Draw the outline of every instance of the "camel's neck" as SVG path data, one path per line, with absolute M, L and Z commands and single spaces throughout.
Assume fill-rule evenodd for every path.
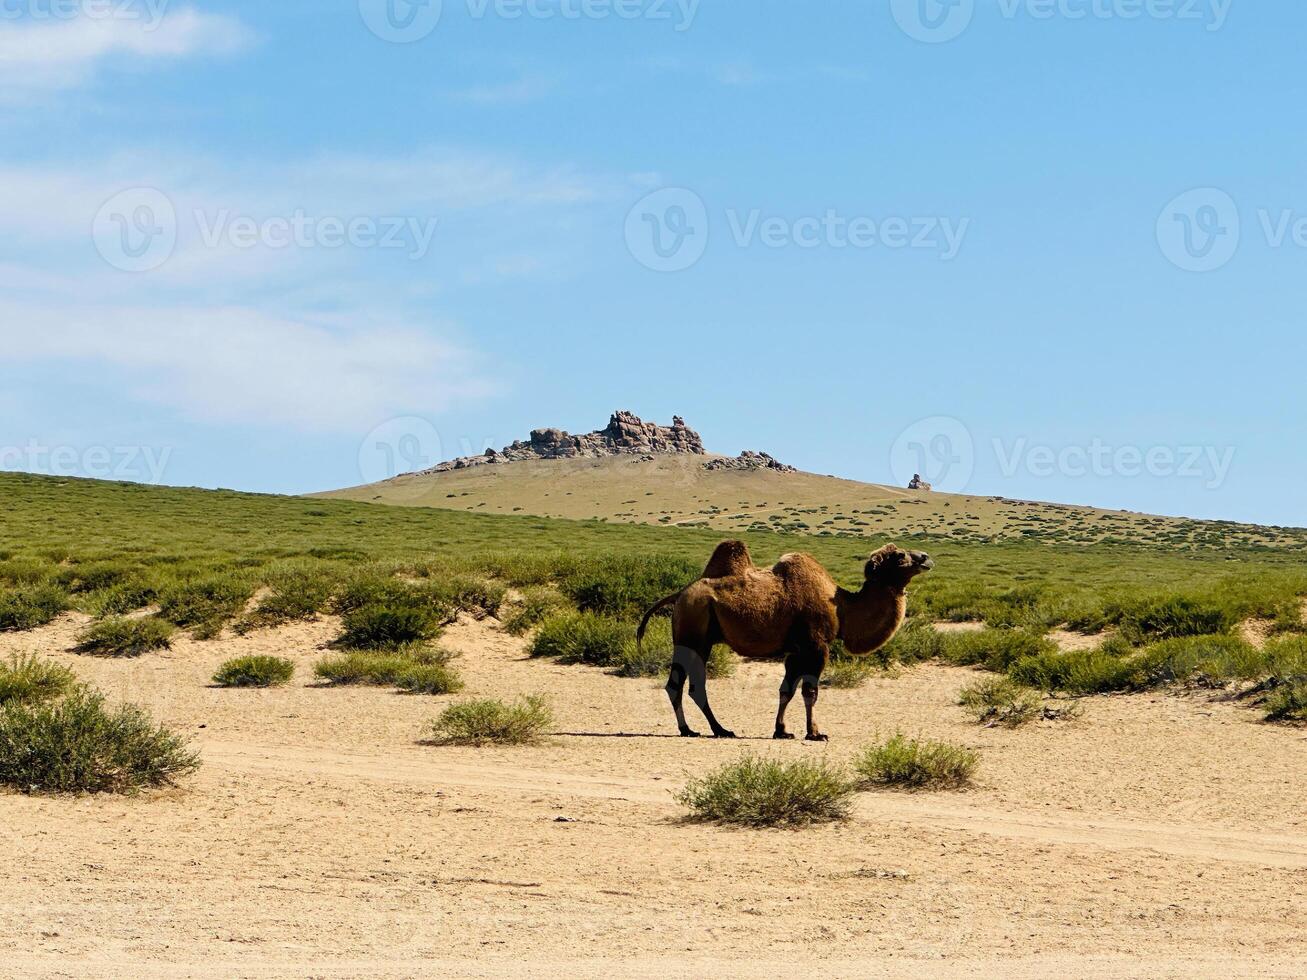
M 903 588 L 868 584 L 856 594 L 841 589 L 837 592 L 836 603 L 840 626 L 839 636 L 851 653 L 862 654 L 873 652 L 889 642 L 902 624 L 906 614 L 906 593 Z

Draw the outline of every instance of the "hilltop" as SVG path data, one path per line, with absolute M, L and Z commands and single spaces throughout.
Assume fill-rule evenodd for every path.
M 1307 530 L 1155 516 L 1072 505 L 915 490 L 798 471 L 761 452 L 731 457 L 708 452 L 701 437 L 677 416 L 670 428 L 646 422 L 628 412 L 617 412 L 605 429 L 577 437 L 558 429 L 536 429 L 527 440 L 378 483 L 322 493 L 313 496 L 401 506 L 714 529 L 734 533 L 769 531 L 827 537 L 875 538 L 926 535 L 973 543 L 1029 539 L 1071 544 L 1132 543 L 1181 550 L 1235 548 L 1307 549 Z

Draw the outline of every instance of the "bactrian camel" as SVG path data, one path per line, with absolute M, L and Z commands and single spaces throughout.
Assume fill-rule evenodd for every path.
M 685 683 L 716 737 L 731 738 L 735 734 L 719 724 L 710 707 L 706 690 L 706 661 L 715 643 L 725 643 L 743 658 L 784 658 L 785 668 L 773 738 L 794 738 L 785 728 L 785 713 L 797 687 L 802 686 L 808 741 L 826 741 L 813 718 L 821 679 L 832 643 L 838 638 L 855 655 L 869 654 L 887 643 L 901 626 L 906 613 L 906 587 L 915 576 L 934 567 L 929 555 L 888 545 L 875 552 L 866 563 L 864 585 L 854 593 L 841 588 L 815 559 L 804 553 L 786 554 L 770 569 L 756 568 L 743 541 L 725 541 L 717 547 L 701 578 L 679 592 L 662 599 L 644 615 L 636 637 L 641 641 L 652 614 L 672 605 L 672 632 L 675 651 L 667 688 L 681 736 L 698 736 L 686 722 L 682 701 Z

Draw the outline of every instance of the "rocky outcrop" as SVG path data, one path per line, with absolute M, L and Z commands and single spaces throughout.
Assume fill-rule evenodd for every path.
M 499 464 L 523 460 L 589 457 L 593 458 L 629 454 L 671 454 L 704 455 L 705 451 L 701 437 L 686 425 L 681 417 L 675 416 L 670 427 L 647 422 L 627 410 L 613 413 L 606 428 L 583 435 L 573 435 L 558 428 L 543 428 L 532 431 L 527 441 L 518 440 L 500 450 L 488 449 L 481 455 L 447 461 L 422 472 L 426 474 L 452 471 L 475 466 Z
M 705 468 L 709 470 L 771 470 L 786 473 L 798 472 L 797 468 L 781 463 L 769 454 L 762 452 L 746 451 L 734 458 L 725 457 L 714 459 L 705 464 Z

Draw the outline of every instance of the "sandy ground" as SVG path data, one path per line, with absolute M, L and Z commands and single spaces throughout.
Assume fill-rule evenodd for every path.
M 547 693 L 556 707 L 558 731 L 544 747 L 456 750 L 421 744 L 423 727 L 449 699 L 313 686 L 311 667 L 337 629 L 329 620 L 209 643 L 178 642 L 173 651 L 130 661 L 104 661 L 69 653 L 79 620 L 71 615 L 34 634 L 0 636 L 0 655 L 32 649 L 65 662 L 115 697 L 134 699 L 194 737 L 205 764 L 185 788 L 133 798 L 44 798 L 0 793 L 5 862 L 0 868 L 0 975 L 69 977 L 750 976 L 803 969 L 834 977 L 1300 976 L 1307 972 L 1307 731 L 1262 725 L 1249 710 L 1198 695 L 1093 698 L 1079 720 L 1008 730 L 976 728 L 952 702 L 971 672 L 929 665 L 871 682 L 860 690 L 823 692 L 820 719 L 833 740 L 824 746 L 768 741 L 779 666 L 746 663 L 735 678 L 710 684 L 715 712 L 746 739 L 681 741 L 657 684 L 525 659 L 522 643 L 487 623 L 462 622 L 446 635 L 473 694 Z M 799 831 L 746 831 L 684 824 L 672 794 L 688 777 L 749 751 L 844 760 L 873 735 L 900 730 L 963 741 L 983 754 L 977 787 L 959 794 L 862 793 L 849 823 Z M 213 690 L 207 680 L 221 660 L 246 652 L 278 652 L 300 667 L 291 687 L 270 692 Z

